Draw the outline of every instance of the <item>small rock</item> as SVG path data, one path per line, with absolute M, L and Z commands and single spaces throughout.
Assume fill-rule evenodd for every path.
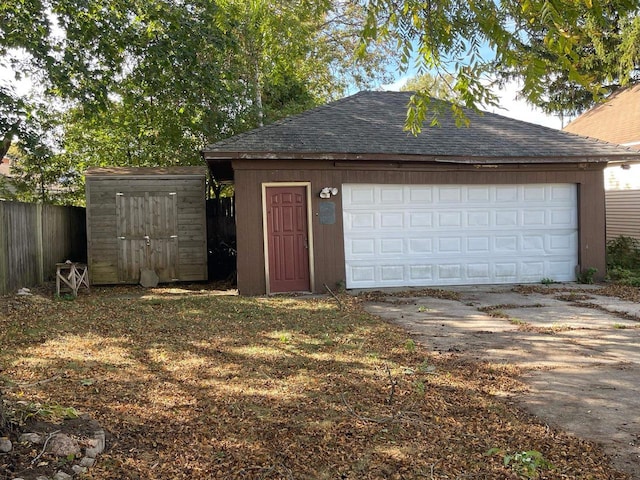
M 95 458 L 104 451 L 105 447 L 105 434 L 103 430 L 98 430 L 93 433 L 94 438 L 86 442 L 93 447 L 86 448 L 85 455 L 89 457 Z
M 61 457 L 67 457 L 71 455 L 79 455 L 81 450 L 78 442 L 67 435 L 63 434 L 56 434 L 51 440 L 49 444 L 48 449 L 52 454 Z
M 43 440 L 42 436 L 36 433 L 23 433 L 25 434 L 21 434 L 18 440 L 21 443 L 25 443 L 42 444 Z
M 88 468 L 92 468 L 95 463 L 95 458 L 87 457 L 83 457 L 80 462 L 80 466 Z
M 50 478 L 45 476 L 38 476 L 37 475 L 36 480 L 50 480 Z
M 93 458 L 95 459 L 101 452 L 99 449 L 95 448 L 87 448 L 85 451 L 85 453 L 86 457 Z
M 53 480 L 71 480 L 73 477 L 70 475 L 62 471 L 58 471 L 53 477 Z
M 0 453 L 7 453 L 11 451 L 12 449 L 12 442 L 6 437 L 0 437 Z
M 87 472 L 87 468 L 79 465 L 73 465 L 71 468 L 74 473 L 80 475 L 78 474 L 83 474 Z

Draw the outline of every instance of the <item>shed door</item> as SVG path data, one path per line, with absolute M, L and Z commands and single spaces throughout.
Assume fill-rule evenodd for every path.
M 352 184 L 343 186 L 344 241 L 346 265 L 346 284 L 348 288 L 363 288 L 389 286 L 424 286 L 513 283 L 538 283 L 545 278 L 557 281 L 574 281 L 578 256 L 577 187 L 573 184 L 469 185 L 380 185 Z
M 147 192 L 138 194 L 126 193 L 117 193 L 116 203 L 118 246 L 118 274 L 120 282 L 129 283 L 139 283 L 141 269 L 153 269 L 159 277 L 159 282 L 169 282 L 178 280 L 177 193 L 151 194 Z
M 265 192 L 266 222 L 267 231 L 266 235 L 267 245 L 269 293 L 304 291 L 310 291 L 309 244 L 308 237 L 307 194 L 305 186 L 285 186 L 281 187 L 266 187 Z

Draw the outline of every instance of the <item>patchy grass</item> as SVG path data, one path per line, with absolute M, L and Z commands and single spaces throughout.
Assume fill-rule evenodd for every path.
M 624 475 L 611 469 L 599 447 L 551 429 L 518 409 L 508 395 L 521 389 L 515 368 L 503 365 L 461 363 L 455 356 L 437 355 L 408 340 L 405 332 L 361 311 L 357 299 L 341 296 L 343 311 L 334 299 L 297 297 L 247 298 L 196 288 L 96 288 L 72 302 L 54 299 L 52 295 L 0 298 L 0 381 L 9 403 L 21 400 L 70 408 L 90 414 L 113 436 L 107 451 L 86 477 L 98 479 L 185 479 L 200 478 L 251 479 L 368 479 L 449 478 L 512 479 L 514 471 L 497 456 L 485 455 L 492 448 L 507 452 L 539 451 L 554 469 L 541 471 L 539 478 L 624 479 Z M 11 477 L 0 469 L 0 479 Z

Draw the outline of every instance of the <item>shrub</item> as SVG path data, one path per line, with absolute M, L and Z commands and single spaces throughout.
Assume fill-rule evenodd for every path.
M 640 243 L 634 238 L 626 236 L 618 236 L 618 237 L 607 242 L 607 265 L 608 269 L 623 269 L 632 270 L 640 267 Z

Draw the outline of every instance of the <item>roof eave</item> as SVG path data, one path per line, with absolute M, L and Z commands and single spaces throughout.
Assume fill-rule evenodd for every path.
M 347 161 L 388 161 L 423 162 L 466 164 L 484 164 L 488 163 L 497 164 L 566 163 L 617 163 L 640 162 L 640 154 L 600 155 L 530 156 L 478 156 L 395 154 L 382 153 L 302 152 L 237 151 L 203 151 L 204 160 L 218 161 L 247 160 L 306 160 Z

